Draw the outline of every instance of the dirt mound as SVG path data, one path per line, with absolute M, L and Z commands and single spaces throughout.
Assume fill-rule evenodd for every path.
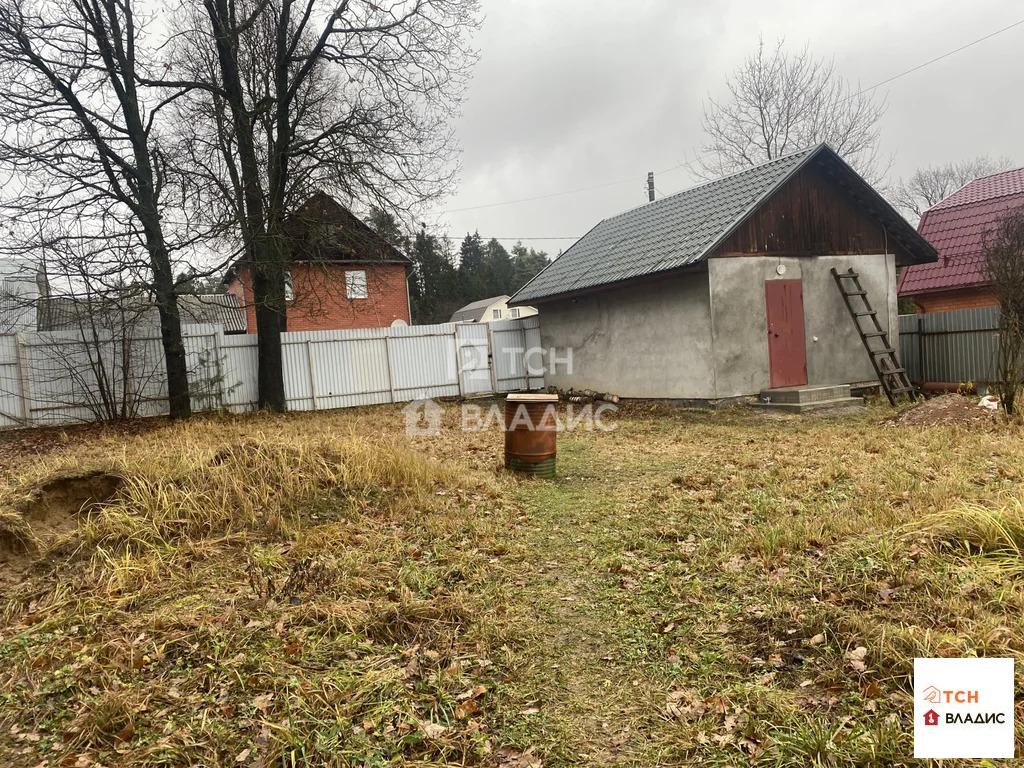
M 981 407 L 972 400 L 959 394 L 952 393 L 933 398 L 905 410 L 885 422 L 889 426 L 910 427 L 949 425 L 986 425 L 995 422 L 998 412 Z
M 43 548 L 56 538 L 77 528 L 79 514 L 91 507 L 109 501 L 123 485 L 124 479 L 117 474 L 101 471 L 91 471 L 83 473 L 58 476 L 43 482 L 23 499 L 5 508 L 0 508 L 0 568 L 18 572 L 29 565 L 35 550 Z

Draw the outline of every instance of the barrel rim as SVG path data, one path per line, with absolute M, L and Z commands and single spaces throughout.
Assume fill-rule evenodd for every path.
M 558 396 L 551 394 L 530 394 L 525 393 L 521 394 L 510 394 L 506 396 L 506 402 L 523 402 L 554 403 L 558 401 Z

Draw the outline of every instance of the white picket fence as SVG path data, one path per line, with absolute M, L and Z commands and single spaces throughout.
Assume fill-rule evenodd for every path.
M 541 348 L 538 317 L 484 324 L 449 324 L 340 331 L 294 332 L 283 334 L 284 381 L 288 410 L 302 411 L 538 389 L 544 386 L 541 356 L 526 353 Z M 0 427 L 32 426 L 94 421 L 126 401 L 140 417 L 167 413 L 167 385 L 158 330 L 149 329 L 133 338 L 77 332 L 28 333 L 0 335 Z M 257 408 L 257 336 L 224 334 L 221 325 L 192 325 L 183 327 L 194 411 L 226 409 L 237 413 Z

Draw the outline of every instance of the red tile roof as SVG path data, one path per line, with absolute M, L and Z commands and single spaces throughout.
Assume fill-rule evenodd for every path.
M 939 259 L 936 263 L 909 266 L 901 274 L 897 291 L 901 297 L 984 285 L 988 282 L 983 263 L 983 239 L 995 226 L 1002 215 L 1007 211 L 1024 207 L 1024 168 L 977 179 L 943 200 L 925 212 L 917 229 L 939 252 Z

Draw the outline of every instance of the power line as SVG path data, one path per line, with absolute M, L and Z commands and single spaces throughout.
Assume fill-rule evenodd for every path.
M 511 240 L 534 241 L 557 240 L 570 240 L 574 241 L 580 238 L 577 236 L 546 237 L 515 237 L 485 236 L 481 235 L 480 238 L 482 241 L 497 240 Z M 462 237 L 447 235 L 435 235 L 438 239 L 455 240 L 460 240 L 465 239 Z
M 1024 19 L 1020 20 L 1000 29 L 918 65 L 853 94 L 850 98 L 853 98 L 864 93 L 878 88 L 944 59 L 1021 25 L 1024 24 Z
M 443 211 L 441 215 L 489 208 L 556 197 L 615 186 L 629 183 L 633 183 L 636 179 L 630 179 L 621 181 L 611 182 L 593 186 L 580 188 L 542 195 L 532 197 L 481 205 Z
M 849 96 L 848 100 L 895 81 L 1001 34 L 1024 24 L 1024 18 L 1009 25 L 940 55 L 861 90 Z M 536 196 L 442 211 L 440 215 L 492 208 L 568 195 L 636 182 L 636 178 L 624 180 Z M 683 167 L 692 168 L 692 164 L 709 156 L 709 154 L 704 154 L 656 173 L 656 175 L 662 175 Z M 560 238 L 537 238 L 541 239 L 562 239 Z

